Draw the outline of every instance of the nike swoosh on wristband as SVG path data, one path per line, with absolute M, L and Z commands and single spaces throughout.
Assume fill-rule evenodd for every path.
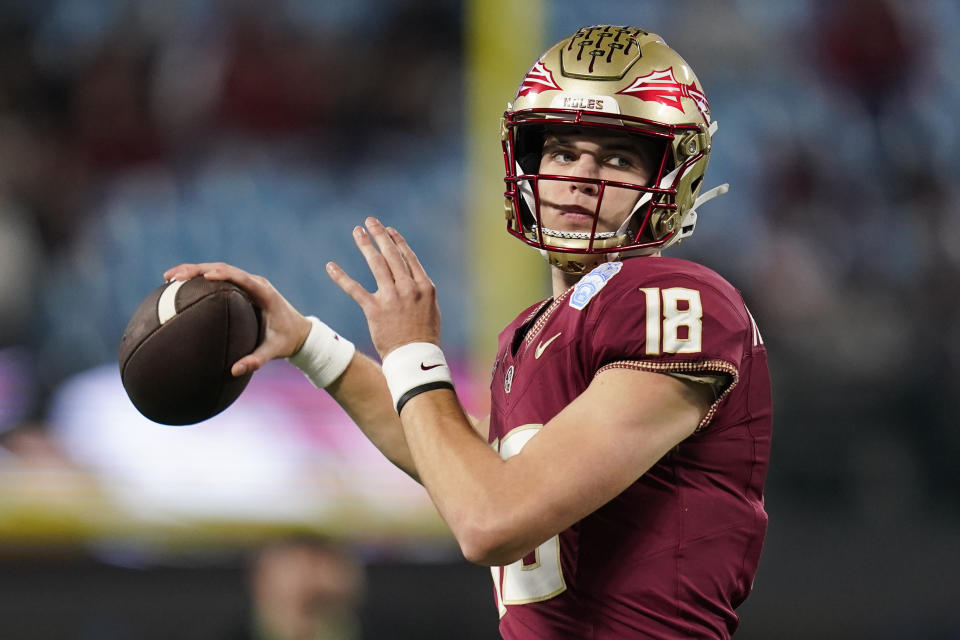
M 558 332 L 558 333 L 550 338 L 545 342 L 541 341 L 538 345 L 535 350 L 535 359 L 539 359 L 548 346 L 562 334 L 562 332 Z
M 442 363 L 427 365 L 421 362 L 420 367 L 423 371 L 425 371 L 438 367 L 444 366 L 444 364 Z

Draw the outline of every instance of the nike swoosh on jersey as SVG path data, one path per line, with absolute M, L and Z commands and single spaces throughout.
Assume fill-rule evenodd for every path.
M 539 359 L 548 346 L 562 334 L 562 332 L 558 332 L 558 333 L 550 338 L 545 342 L 541 341 L 538 345 L 535 350 L 535 359 Z
M 442 363 L 427 365 L 421 362 L 420 367 L 423 371 L 425 371 L 438 367 L 444 366 L 443 363 Z

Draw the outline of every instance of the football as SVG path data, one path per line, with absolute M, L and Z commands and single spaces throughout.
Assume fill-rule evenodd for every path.
M 203 421 L 221 412 L 236 400 L 250 380 L 252 372 L 236 378 L 230 372 L 232 364 L 258 347 L 262 334 L 260 312 L 244 291 L 229 282 L 211 281 L 199 277 L 184 281 L 172 281 L 157 288 L 134 311 L 121 339 L 118 359 L 123 387 L 135 407 L 146 417 L 155 422 L 168 425 L 187 425 Z

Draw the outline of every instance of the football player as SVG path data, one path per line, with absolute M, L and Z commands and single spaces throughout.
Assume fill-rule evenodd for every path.
M 491 566 L 501 634 L 508 639 L 728 638 L 739 624 L 736 609 L 750 593 L 767 525 L 762 493 L 769 455 L 772 408 L 766 352 L 761 335 L 738 291 L 713 271 L 692 262 L 661 256 L 661 251 L 694 233 L 698 206 L 726 188 L 700 192 L 716 129 L 701 85 L 688 64 L 657 35 L 633 27 L 586 27 L 548 49 L 525 77 L 502 122 L 508 232 L 543 253 L 552 271 L 553 296 L 522 311 L 501 334 L 491 387 L 491 415 L 479 421 L 467 415 L 456 397 L 440 343 L 440 323 L 433 285 L 401 234 L 370 217 L 353 237 L 376 279 L 377 291 L 370 293 L 333 263 L 326 265 L 330 277 L 363 308 L 382 365 L 355 352 L 351 344 L 317 319 L 303 317 L 264 279 L 223 264 L 180 265 L 164 276 L 229 279 L 247 290 L 265 311 L 267 334 L 261 347 L 234 365 L 234 374 L 257 368 L 270 358 L 288 356 L 316 384 L 327 389 L 386 456 L 423 484 L 469 560 Z

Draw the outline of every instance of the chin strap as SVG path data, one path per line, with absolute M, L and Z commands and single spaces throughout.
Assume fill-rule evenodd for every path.
M 530 179 L 525 179 L 523 180 L 518 180 L 517 183 L 520 193 L 530 212 L 536 218 L 536 212 L 534 198 Z M 524 174 L 523 170 L 519 163 L 515 163 L 516 167 L 517 176 Z
M 677 240 L 683 239 L 693 234 L 697 221 L 698 214 L 696 210 L 703 204 L 715 198 L 728 192 L 729 188 L 729 183 L 724 183 L 703 193 L 695 200 L 694 204 L 691 208 L 685 215 L 681 223 L 681 228 Z

